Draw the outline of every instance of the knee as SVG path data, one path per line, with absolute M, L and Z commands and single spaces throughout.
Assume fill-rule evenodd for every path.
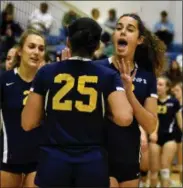
M 170 170 L 167 168 L 162 169 L 160 171 L 160 175 L 163 180 L 166 180 L 170 178 Z
M 150 171 L 153 173 L 158 172 L 160 170 L 159 165 L 151 165 L 150 167 Z

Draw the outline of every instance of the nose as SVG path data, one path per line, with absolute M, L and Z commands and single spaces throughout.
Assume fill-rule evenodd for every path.
M 121 35 L 125 35 L 126 33 L 126 29 L 124 27 L 121 31 Z
M 39 49 L 37 48 L 35 48 L 34 51 L 35 54 L 38 54 L 39 53 Z

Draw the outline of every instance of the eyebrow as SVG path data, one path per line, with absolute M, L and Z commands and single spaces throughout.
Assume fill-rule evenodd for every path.
M 32 42 L 28 44 L 31 45 L 29 44 L 33 45 L 37 45 L 42 47 L 46 47 L 44 46 L 46 45 L 38 44 Z
M 127 25 L 130 27 L 132 27 L 136 29 L 136 27 L 134 25 L 130 24 Z M 117 27 L 119 25 L 120 26 L 124 25 L 121 23 L 117 23 Z

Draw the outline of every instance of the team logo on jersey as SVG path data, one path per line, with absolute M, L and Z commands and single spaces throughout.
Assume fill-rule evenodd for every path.
M 139 77 L 138 78 L 134 78 L 133 81 L 135 81 L 139 83 L 147 84 L 147 80 L 145 79 L 143 79 Z
M 14 82 L 10 82 L 12 83 L 6 83 L 6 86 L 10 86 L 14 84 Z
M 166 114 L 167 112 L 167 106 L 165 105 L 158 105 L 158 114 Z

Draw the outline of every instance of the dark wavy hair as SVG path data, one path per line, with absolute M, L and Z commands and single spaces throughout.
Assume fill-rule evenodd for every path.
M 160 76 L 165 70 L 165 65 L 167 64 L 167 60 L 165 55 L 166 49 L 164 42 L 163 42 L 154 34 L 148 29 L 145 26 L 143 22 L 140 17 L 137 14 L 131 13 L 127 14 L 123 14 L 118 20 L 118 22 L 121 18 L 126 17 L 131 17 L 135 19 L 137 21 L 139 33 L 139 37 L 142 36 L 144 37 L 144 40 L 142 44 L 137 46 L 135 53 L 134 61 L 138 64 L 138 66 L 143 68 L 147 70 L 148 71 L 152 71 L 154 72 L 156 76 Z

